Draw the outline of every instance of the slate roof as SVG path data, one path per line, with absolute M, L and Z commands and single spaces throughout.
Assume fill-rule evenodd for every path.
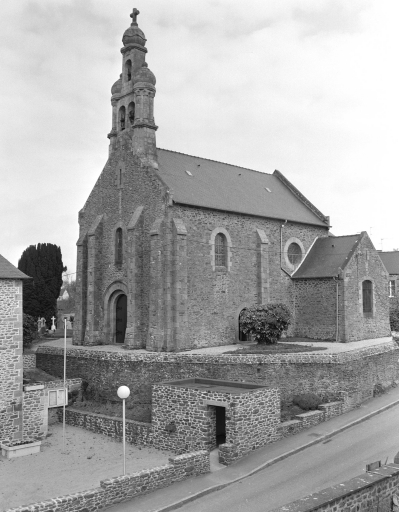
M 351 257 L 357 245 L 357 243 L 363 235 L 357 234 L 355 235 L 331 237 L 321 237 L 317 239 L 301 264 L 291 277 L 294 278 L 331 278 L 337 276 L 340 269 L 344 269 Z
M 327 227 L 330 222 L 277 171 L 273 175 L 215 161 L 157 148 L 159 169 L 159 174 L 172 193 L 173 201 L 177 203 L 208 208 L 292 221 Z
M 31 279 L 31 278 L 22 272 L 1 255 L 0 256 L 0 278 L 7 279 Z
M 391 275 L 399 274 L 399 251 L 384 252 L 380 251 L 378 253 L 388 272 Z

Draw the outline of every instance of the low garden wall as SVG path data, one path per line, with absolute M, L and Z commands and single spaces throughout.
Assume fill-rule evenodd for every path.
M 311 392 L 316 393 L 326 402 L 340 400 L 346 392 L 345 404 L 346 410 L 358 405 L 371 396 L 377 383 L 387 387 L 399 379 L 399 348 L 395 341 L 388 341 L 372 347 L 357 349 L 354 341 L 352 351 L 333 354 L 319 352 L 271 355 L 232 355 L 228 354 L 214 355 L 208 354 L 162 353 L 110 352 L 72 348 L 67 349 L 67 374 L 69 378 L 80 377 L 89 382 L 103 398 L 114 400 L 118 386 L 126 385 L 130 388 L 133 402 L 140 403 L 151 403 L 153 385 L 166 381 L 187 378 L 207 378 L 243 382 L 250 382 L 280 389 L 282 403 L 290 403 L 294 395 Z M 38 348 L 36 355 L 38 367 L 56 376 L 63 377 L 63 349 L 43 346 Z
M 142 470 L 132 474 L 111 478 L 100 482 L 100 487 L 85 491 L 52 499 L 42 502 L 11 509 L 4 512 L 54 512 L 80 512 L 84 510 L 96 511 L 133 498 L 137 496 L 150 493 L 157 489 L 166 487 L 176 482 L 184 480 L 190 477 L 210 472 L 209 454 L 205 451 L 199 451 L 171 457 L 168 464 L 150 469 Z
M 375 511 L 382 512 L 388 512 L 399 509 L 393 505 L 393 496 L 399 493 L 399 466 L 395 464 L 389 464 L 387 465 L 342 483 L 323 490 L 271 511 L 274 512 L 323 512 L 346 511 L 369 512 Z
M 87 429 L 96 433 L 102 434 L 122 442 L 122 420 L 123 419 L 90 412 L 84 412 L 69 406 L 65 411 L 67 424 L 78 427 Z M 125 421 L 126 442 L 137 445 L 153 445 L 152 441 L 153 437 L 151 424 L 139 422 L 127 419 Z M 61 408 L 57 410 L 58 420 L 62 421 L 63 412 Z

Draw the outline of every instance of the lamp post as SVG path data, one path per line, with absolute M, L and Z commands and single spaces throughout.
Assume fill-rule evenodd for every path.
M 120 386 L 117 391 L 117 396 L 123 400 L 123 475 L 126 475 L 126 459 L 125 438 L 125 399 L 129 397 L 130 393 L 130 389 L 126 386 Z

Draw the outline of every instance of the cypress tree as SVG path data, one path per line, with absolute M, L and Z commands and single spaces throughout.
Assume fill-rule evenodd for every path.
M 57 317 L 57 302 L 62 284 L 62 273 L 68 268 L 63 266 L 61 248 L 53 244 L 39 244 L 36 246 L 32 245 L 24 250 L 18 263 L 18 268 L 33 279 L 24 281 L 23 290 L 23 312 L 34 317 L 36 319 L 43 316 L 46 320 L 48 325 L 51 326 L 51 316 Z

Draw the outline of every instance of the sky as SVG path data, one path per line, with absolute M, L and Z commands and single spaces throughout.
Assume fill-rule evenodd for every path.
M 332 234 L 342 235 L 368 231 L 376 248 L 390 251 L 399 247 L 399 233 L 397 215 L 399 115 L 398 32 L 399 4 L 396 0 L 222 0 L 136 0 L 136 4 L 122 0 L 0 0 L 0 254 L 16 265 L 24 249 L 39 242 L 60 245 L 70 279 L 74 278 L 78 232 L 78 215 L 107 160 L 111 118 L 110 89 L 122 71 L 121 41 L 123 33 L 130 25 L 132 8 L 139 8 L 138 24 L 147 37 L 147 63 L 156 76 L 155 116 L 158 147 L 272 173 L 277 168 L 324 214 L 330 216 Z

